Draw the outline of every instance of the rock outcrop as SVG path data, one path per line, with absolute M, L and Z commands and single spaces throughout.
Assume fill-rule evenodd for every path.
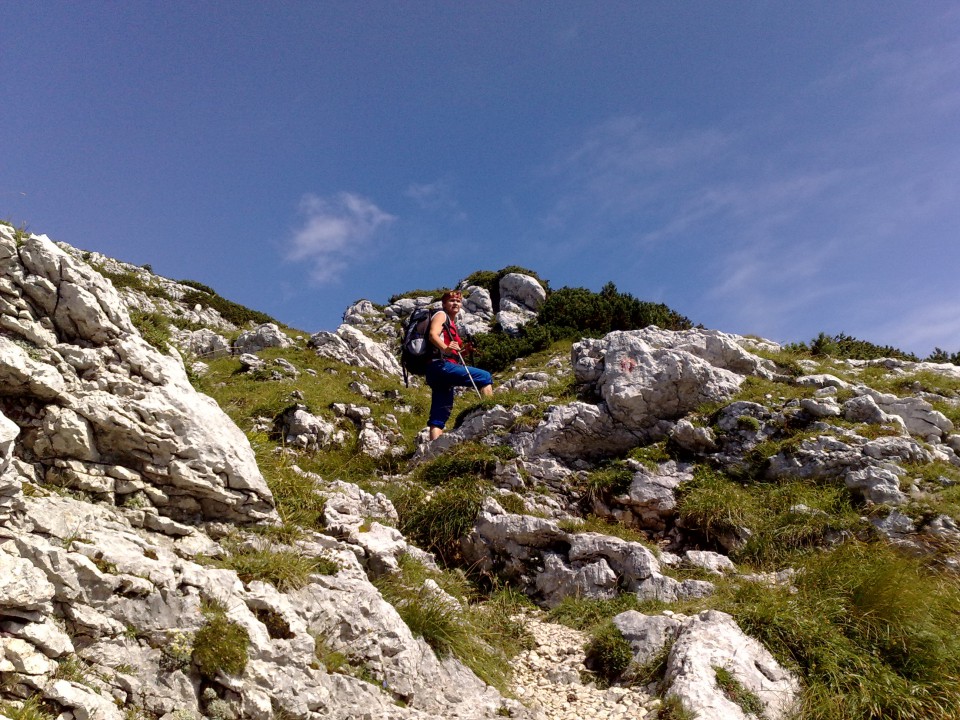
M 410 561 L 440 579 L 441 562 L 410 539 L 424 536 L 409 521 L 410 506 L 434 502 L 455 484 L 467 489 L 447 517 L 421 519 L 457 527 L 444 552 L 489 586 L 507 585 L 545 609 L 562 609 L 569 601 L 622 599 L 710 608 L 724 601 L 717 586 L 770 584 L 794 598 L 804 572 L 787 566 L 760 573 L 747 568 L 768 507 L 703 520 L 686 502 L 693 492 L 719 488 L 734 495 L 755 487 L 832 488 L 849 504 L 841 523 L 801 499 L 768 511 L 789 515 L 799 541 L 829 547 L 852 537 L 883 539 L 916 555 L 935 552 L 944 568 L 959 568 L 960 523 L 946 508 L 928 509 L 929 498 L 958 482 L 960 436 L 954 432 L 960 369 L 928 363 L 836 361 L 827 368 L 810 360 L 777 366 L 777 344 L 704 329 L 669 331 L 653 326 L 575 342 L 570 353 L 532 367 L 520 363 L 497 380 L 498 403 L 478 403 L 433 443 L 410 428 L 427 403 L 423 387 L 400 388 L 396 332 L 411 311 L 436 302 L 430 297 L 405 297 L 382 307 L 364 299 L 348 307 L 339 328 L 308 339 L 318 357 L 305 362 L 300 338 L 270 322 L 236 328 L 211 309 L 189 304 L 190 285 L 0 226 L 0 704 L 38 697 L 64 718 L 244 719 L 475 718 L 561 718 L 562 694 L 584 712 L 652 718 L 671 697 L 702 718 L 786 720 L 799 701 L 802 683 L 727 614 L 714 610 L 644 614 L 632 610 L 612 618 L 638 666 L 658 666 L 662 672 L 641 687 L 596 687 L 585 663 L 582 635 L 547 628 L 538 612 L 524 609 L 544 652 L 529 647 L 517 664 L 517 701 L 504 697 L 446 650 L 438 651 L 402 620 L 411 600 L 387 602 L 388 587 Z M 465 282 L 461 325 L 472 334 L 500 326 L 508 335 L 535 318 L 548 293 L 533 276 L 510 272 L 492 293 Z M 134 323 L 143 312 L 178 319 L 170 337 L 191 363 L 231 356 L 208 365 L 219 382 L 196 381 L 211 392 L 237 375 L 247 387 L 269 388 L 269 399 L 242 420 L 259 452 L 216 402 L 195 390 L 177 349 L 159 350 L 141 337 Z M 454 598 L 432 577 L 416 581 L 415 596 L 449 612 L 463 612 L 471 600 Z M 262 567 L 281 558 L 307 570 L 269 576 Z M 255 458 L 269 457 L 277 505 Z M 349 464 L 370 474 L 352 483 L 336 477 Z M 882 370 L 898 380 L 878 390 L 866 383 Z M 230 666 L 205 661 L 212 642 L 218 657 L 237 656 Z M 333 477 L 309 471 L 332 456 Z M 287 483 L 298 492 L 293 507 L 281 502 Z M 232 397 L 223 404 L 232 413 L 249 399 Z M 732 683 L 742 692 L 739 703 L 723 687 Z M 309 525 L 296 519 L 309 507 Z

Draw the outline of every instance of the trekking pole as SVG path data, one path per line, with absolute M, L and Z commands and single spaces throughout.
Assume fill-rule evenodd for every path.
M 468 376 L 473 387 L 479 398 L 482 400 L 482 395 L 479 390 L 471 374 L 468 369 Z M 466 364 L 460 351 L 458 349 L 456 352 L 459 359 L 462 365 L 466 368 L 468 368 Z

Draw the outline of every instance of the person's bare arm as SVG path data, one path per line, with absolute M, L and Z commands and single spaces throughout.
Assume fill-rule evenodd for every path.
M 444 354 L 451 352 L 456 352 L 460 350 L 459 344 L 454 341 L 448 344 L 445 341 L 443 337 L 443 328 L 446 318 L 445 313 L 439 312 L 431 319 L 429 334 L 429 340 Z

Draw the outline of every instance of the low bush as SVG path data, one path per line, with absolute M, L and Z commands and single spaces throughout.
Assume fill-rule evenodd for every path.
M 683 330 L 692 328 L 691 321 L 663 304 L 638 300 L 628 293 L 619 292 L 613 283 L 607 283 L 598 294 L 583 288 L 562 288 L 550 294 L 539 310 L 537 320 L 540 325 L 557 328 L 564 335 L 602 336 L 612 331 L 640 329 L 651 325 L 670 330 Z
M 871 360 L 885 358 L 893 358 L 910 361 L 918 361 L 918 357 L 914 354 L 903 351 L 891 346 L 882 346 L 841 333 L 831 336 L 822 332 L 811 341 L 809 347 L 802 343 L 790 346 L 793 351 L 801 351 L 807 348 L 814 357 L 828 357 L 844 359 Z
M 601 683 L 608 686 L 618 681 L 627 671 L 633 661 L 633 653 L 629 643 L 623 636 L 619 630 L 611 621 L 607 621 L 598 627 L 593 633 L 585 649 L 585 665 L 600 679 Z
M 205 623 L 195 634 L 193 642 L 192 660 L 203 676 L 213 680 L 221 671 L 228 675 L 240 675 L 248 663 L 248 648 L 250 640 L 247 630 L 227 618 L 225 608 L 218 603 L 207 603 L 203 609 Z
M 521 327 L 517 332 L 510 334 L 499 331 L 478 335 L 474 340 L 478 365 L 493 372 L 504 370 L 517 359 L 546 349 L 559 340 L 568 339 L 578 340 L 583 337 L 600 337 L 614 330 L 632 330 L 654 325 L 673 331 L 692 328 L 691 321 L 663 304 L 640 301 L 628 293 L 620 293 L 613 283 L 608 283 L 598 294 L 583 288 L 564 288 L 550 293 L 538 312 L 537 319 Z M 498 273 L 497 284 L 502 275 Z
M 186 279 L 176 281 L 180 284 L 211 295 L 217 295 L 216 291 L 211 287 L 197 281 Z

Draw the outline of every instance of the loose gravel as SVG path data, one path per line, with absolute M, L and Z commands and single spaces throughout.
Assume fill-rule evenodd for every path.
M 535 639 L 535 646 L 515 657 L 513 661 L 513 691 L 517 699 L 545 720 L 596 720 L 635 719 L 654 720 L 661 701 L 640 688 L 624 687 L 598 688 L 591 680 L 584 664 L 585 656 L 584 648 L 588 640 L 587 634 L 559 624 L 545 622 L 539 614 L 527 613 L 521 618 Z

